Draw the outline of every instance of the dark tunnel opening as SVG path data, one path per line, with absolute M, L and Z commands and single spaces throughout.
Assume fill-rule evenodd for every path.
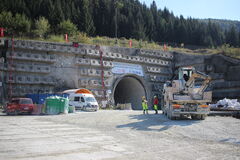
M 141 101 L 142 96 L 146 96 L 145 94 L 145 90 L 143 86 L 140 82 L 140 81 L 133 77 L 126 77 L 121 80 L 120 80 L 115 89 L 114 93 L 114 97 L 115 105 L 120 104 L 131 103 L 132 109 L 135 110 L 142 110 Z

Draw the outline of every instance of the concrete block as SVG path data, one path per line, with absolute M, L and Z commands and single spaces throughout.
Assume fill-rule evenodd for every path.
M 116 53 L 110 52 L 110 58 L 111 58 L 115 59 L 116 57 Z
M 113 75 L 111 71 L 104 71 L 104 77 L 111 77 Z
M 22 48 L 22 45 L 20 41 L 16 40 L 14 42 L 14 47 L 17 48 Z M 10 42 L 12 42 L 11 39 Z M 11 46 L 12 46 L 12 45 L 11 44 Z
M 81 58 L 77 58 L 77 60 L 76 64 L 81 65 L 90 65 L 90 60 L 89 59 Z
M 72 46 L 66 46 L 66 52 L 69 53 L 73 53 L 72 47 L 73 48 Z
M 29 84 L 33 83 L 32 77 L 28 75 L 29 76 L 25 76 L 23 80 L 23 83 L 29 83 Z
M 28 59 L 32 59 L 32 54 L 31 53 L 28 53 L 24 54 L 24 58 L 25 57 Z
M 35 49 L 38 50 L 42 50 L 42 43 L 38 43 L 35 45 Z
M 92 56 L 99 57 L 100 55 L 99 51 L 97 50 L 87 49 L 89 50 L 85 50 L 87 51 L 87 55 Z
M 57 45 L 56 44 L 52 44 L 52 51 L 57 51 Z
M 56 49 L 57 52 L 66 52 L 66 47 L 63 45 L 59 45 Z
M 28 44 L 28 48 L 33 50 L 33 49 L 37 48 L 35 46 L 35 42 L 29 42 Z
M 102 86 L 101 85 L 101 80 L 89 80 L 89 85 L 96 87 Z
M 117 59 L 122 59 L 122 55 L 119 53 L 117 53 L 115 54 Z
M 147 67 L 147 71 L 150 72 L 151 72 L 151 67 Z
M 43 61 L 50 61 L 50 56 L 45 54 L 40 54 L 40 60 Z
M 111 85 L 109 81 L 105 80 L 104 83 L 104 84 L 106 87 L 110 87 Z M 101 82 L 101 81 L 100 80 L 100 82 Z
M 32 65 L 28 65 L 26 71 L 33 72 L 34 72 L 34 67 Z
M 40 77 L 38 76 L 34 76 L 33 79 L 33 83 L 37 83 L 36 84 L 40 83 Z
M 79 79 L 79 85 L 81 86 L 85 86 L 89 85 L 88 81 L 90 80 L 86 79 Z
M 104 67 L 108 67 L 112 68 L 113 67 L 113 63 L 110 61 L 103 61 L 103 65 Z
M 103 57 L 108 58 L 112 58 L 112 55 L 111 54 L 113 53 L 109 52 L 103 52 Z
M 42 66 L 42 68 L 43 72 L 48 73 L 50 72 L 50 66 Z
M 72 47 L 72 53 L 76 53 L 74 54 L 80 53 L 80 48 L 76 47 Z
M 16 69 L 16 70 L 21 71 L 27 71 L 27 69 L 25 65 L 21 64 L 17 64 Z
M 18 59 L 22 59 L 24 54 L 21 52 L 15 52 L 14 56 L 12 57 L 16 57 Z
M 80 75 L 84 75 L 84 76 L 88 75 L 88 69 L 80 69 Z
M 91 59 L 90 62 L 92 67 L 93 66 L 101 66 L 100 60 Z
M 86 50 L 82 48 L 81 50 L 79 47 L 80 54 L 86 54 L 87 51 Z
M 96 69 L 88 69 L 88 75 L 91 76 L 97 76 Z
M 56 59 L 55 55 L 52 54 L 51 53 L 49 57 L 51 62 L 52 60 L 53 62 L 57 60 Z
M 131 59 L 131 57 L 127 55 L 126 54 L 125 59 L 126 61 L 130 61 Z
M 35 60 L 40 60 L 40 55 L 38 54 L 32 54 L 32 56 L 34 59 Z
M 34 68 L 34 72 L 42 72 L 42 67 L 41 66 L 35 65 Z
M 143 57 L 139 57 L 139 62 L 144 62 L 144 58 Z
M 16 77 L 16 83 L 23 83 L 24 79 L 24 77 L 20 75 L 19 75 L 17 76 Z
M 152 81 L 156 81 L 156 76 L 150 75 L 150 80 Z

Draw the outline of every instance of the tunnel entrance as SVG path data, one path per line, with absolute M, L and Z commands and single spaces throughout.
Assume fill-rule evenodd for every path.
M 115 105 L 119 104 L 130 103 L 131 103 L 133 111 L 134 110 L 142 110 L 141 101 L 142 96 L 146 96 L 146 93 L 144 88 L 140 81 L 134 77 L 125 77 L 121 79 L 117 84 L 114 91 L 114 97 Z

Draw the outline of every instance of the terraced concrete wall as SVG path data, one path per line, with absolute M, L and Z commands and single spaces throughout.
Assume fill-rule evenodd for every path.
M 26 41 L 18 40 L 14 41 L 14 52 L 11 51 L 12 42 L 9 39 L 8 44 L 9 47 L 6 53 L 7 57 L 7 61 L 5 63 L 1 63 L 0 68 L 1 72 L 3 73 L 2 78 L 3 85 L 2 89 L 5 94 L 5 98 L 7 98 L 9 89 L 10 80 L 12 84 L 12 92 L 14 97 L 24 96 L 25 94 L 38 93 L 53 93 L 60 92 L 67 89 L 78 88 L 87 88 L 91 90 L 99 101 L 105 98 L 104 95 L 108 91 L 113 91 L 115 83 L 118 79 L 128 73 L 122 74 L 111 73 L 114 66 L 114 62 L 139 65 L 142 67 L 144 75 L 142 78 L 146 92 L 146 95 L 151 105 L 153 95 L 157 94 L 160 95 L 164 82 L 172 76 L 172 64 L 173 54 L 169 52 L 158 51 L 154 50 L 145 50 L 126 48 L 101 46 L 101 50 L 103 51 L 103 64 L 105 88 L 103 90 L 102 88 L 100 56 L 99 50 L 95 49 L 95 46 L 79 44 L 79 46 L 75 47 L 70 43 L 51 43 L 35 41 Z M 108 100 L 110 101 L 114 101 L 113 93 L 110 94 Z M 12 73 L 13 80 L 10 79 L 10 69 Z M 136 100 L 141 102 L 141 99 Z M 13 63 L 11 64 L 11 58 Z
M 15 51 L 11 52 L 11 42 L 9 39 L 8 44 L 9 47 L 6 52 L 6 62 L 1 57 L 0 66 L 1 71 L 0 80 L 2 82 L 0 99 L 2 101 L 8 97 L 10 82 L 12 83 L 12 93 L 13 97 L 19 97 L 34 93 L 53 93 L 60 92 L 67 89 L 78 88 L 87 88 L 91 90 L 99 101 L 105 99 L 104 96 L 107 92 L 108 100 L 114 103 L 114 90 L 116 86 L 124 76 L 130 76 L 138 80 L 144 88 L 150 105 L 151 105 L 153 95 L 160 95 L 164 82 L 173 76 L 173 72 L 172 68 L 191 65 L 195 67 L 199 71 L 204 72 L 213 78 L 212 86 L 214 99 L 220 99 L 225 97 L 232 98 L 240 98 L 240 60 L 231 58 L 221 55 L 190 55 L 179 53 L 174 53 L 157 50 L 149 50 L 126 48 L 100 46 L 103 53 L 103 64 L 105 88 L 102 89 L 100 54 L 95 46 L 79 44 L 76 48 L 70 43 L 51 43 L 35 41 L 26 41 L 16 40 L 14 43 Z M 126 64 L 141 65 L 144 76 L 135 75 L 131 73 L 117 74 L 112 72 L 115 62 Z M 139 97 L 135 101 L 142 101 Z M 12 70 L 12 79 L 9 77 Z

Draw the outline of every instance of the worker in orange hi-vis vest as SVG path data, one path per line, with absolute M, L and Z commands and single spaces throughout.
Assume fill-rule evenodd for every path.
M 158 114 L 158 104 L 159 102 L 157 96 L 154 96 L 154 103 L 153 101 L 154 106 L 155 114 Z

